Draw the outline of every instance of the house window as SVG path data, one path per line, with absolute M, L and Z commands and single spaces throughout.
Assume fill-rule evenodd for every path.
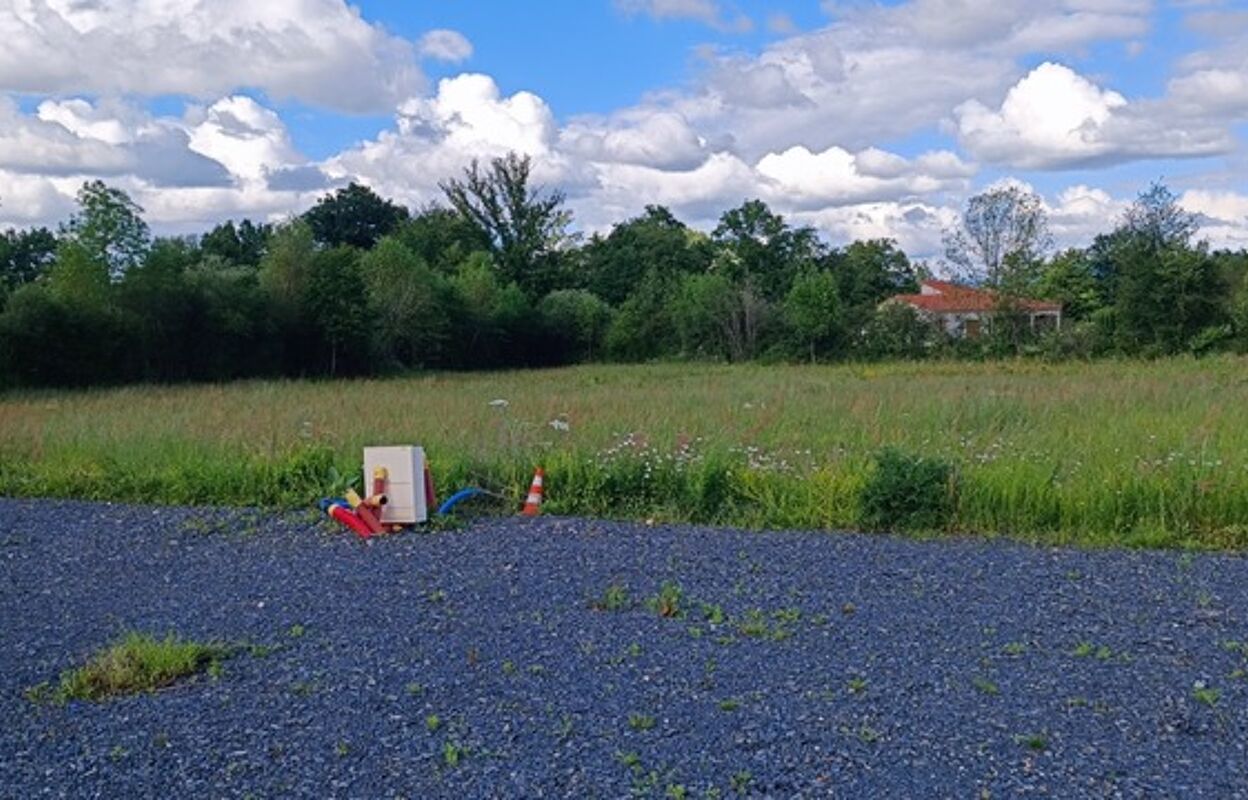
M 966 319 L 963 324 L 964 334 L 967 339 L 976 339 L 980 337 L 981 333 L 981 321 L 978 319 Z

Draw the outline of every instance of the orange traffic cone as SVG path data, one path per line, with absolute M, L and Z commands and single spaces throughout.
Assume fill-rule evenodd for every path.
M 521 513 L 525 516 L 534 517 L 540 513 L 540 508 L 543 498 L 543 490 L 544 472 L 542 468 L 538 467 L 535 472 L 529 493 Z

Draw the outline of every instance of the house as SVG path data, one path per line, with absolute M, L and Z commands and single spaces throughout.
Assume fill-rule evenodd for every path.
M 947 333 L 954 337 L 977 338 L 991 325 L 991 320 L 999 306 L 998 296 L 993 292 L 939 280 L 923 280 L 918 294 L 898 294 L 886 302 L 904 303 L 916 309 L 925 317 L 942 325 Z M 1062 306 L 1056 303 L 1019 297 L 1015 302 L 1020 312 L 1026 315 L 1032 329 L 1036 331 L 1060 329 L 1062 316 Z

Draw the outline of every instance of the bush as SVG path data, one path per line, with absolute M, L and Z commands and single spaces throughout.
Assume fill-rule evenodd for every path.
M 956 483 L 952 466 L 943 460 L 916 456 L 888 447 L 877 456 L 875 469 L 863 489 L 861 505 L 861 524 L 869 530 L 936 530 L 947 526 L 953 515 Z

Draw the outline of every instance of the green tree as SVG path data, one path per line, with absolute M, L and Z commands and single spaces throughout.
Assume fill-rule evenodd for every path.
M 456 299 L 448 281 L 433 271 L 420 257 L 405 246 L 397 236 L 385 237 L 369 252 L 362 257 L 361 264 L 370 312 L 368 326 L 372 333 L 373 349 L 381 364 L 403 367 L 429 367 L 447 363 L 452 333 L 452 318 L 456 310 Z
M 1154 184 L 1139 197 L 1126 214 L 1110 253 L 1116 278 L 1115 313 L 1119 346 L 1130 351 L 1141 350 L 1149 354 L 1175 352 L 1188 348 L 1202 331 L 1227 324 L 1226 287 L 1204 243 L 1193 247 L 1191 241 L 1198 228 L 1196 217 L 1180 207 L 1175 196 L 1162 184 Z
M 520 366 L 534 359 L 527 347 L 529 343 L 526 331 L 530 328 L 532 304 L 517 284 L 500 280 L 488 254 L 477 253 L 470 256 L 451 279 L 453 293 L 461 310 L 456 340 L 460 348 L 459 363 L 465 367 L 476 368 L 501 365 Z
M 491 242 L 478 227 L 456 211 L 444 207 L 432 206 L 420 212 L 398 228 L 394 235 L 401 243 L 431 268 L 442 275 L 451 275 L 473 252 L 490 252 Z
M 1038 297 L 1061 303 L 1063 307 L 1063 317 L 1073 322 L 1085 320 L 1105 305 L 1105 295 L 1095 273 L 1093 263 L 1087 251 L 1071 248 L 1056 255 L 1046 263 L 1036 285 L 1036 293 Z
M 304 291 L 304 307 L 319 341 L 319 358 L 314 358 L 314 368 L 333 377 L 341 373 L 358 374 L 371 371 L 367 356 L 368 328 L 370 323 L 361 272 L 358 252 L 346 245 L 316 252 L 311 259 Z
M 808 350 L 810 361 L 814 363 L 818 354 L 828 352 L 834 348 L 841 331 L 841 306 L 836 279 L 830 272 L 823 270 L 812 270 L 797 276 L 783 304 L 783 317 L 803 349 Z
M 943 332 L 934 324 L 925 318 L 913 307 L 900 303 L 886 303 L 880 306 L 868 324 L 863 340 L 862 353 L 869 358 L 880 359 L 921 359 L 931 356 L 945 339 Z
M 539 307 L 539 312 L 551 343 L 551 349 L 559 362 L 588 360 L 594 358 L 600 347 L 611 321 L 611 308 L 593 293 L 583 290 L 558 290 L 544 297 Z
M 586 287 L 597 296 L 614 305 L 622 304 L 642 283 L 650 272 L 672 277 L 705 272 L 711 263 L 712 252 L 709 241 L 680 222 L 664 206 L 646 206 L 644 214 L 615 226 L 607 237 L 594 237 L 583 250 L 584 262 L 582 270 Z
M 791 228 L 780 215 L 773 213 L 762 200 L 749 200 L 739 207 L 723 213 L 711 237 L 722 252 L 713 267 L 734 282 L 741 284 L 749 279 L 765 299 L 776 301 L 784 297 L 797 274 L 813 265 L 822 254 L 822 248 L 813 229 L 808 227 Z
M 110 276 L 117 279 L 128 269 L 141 263 L 150 246 L 151 238 L 148 227 L 142 216 L 143 210 L 122 190 L 110 187 L 97 180 L 84 183 L 77 195 L 79 209 L 62 228 L 61 235 L 77 243 L 92 258 L 107 264 Z
M 264 256 L 272 226 L 265 224 L 256 224 L 245 218 L 237 225 L 231 220 L 218 225 L 202 237 L 199 243 L 200 249 L 205 256 L 216 256 L 231 264 L 243 266 L 257 267 Z
M 47 281 L 24 284 L 13 293 L 0 317 L 0 340 L 9 372 L 20 382 L 31 385 L 78 386 L 120 381 L 123 377 L 121 356 L 128 350 L 125 326 L 115 303 L 107 265 L 74 240 L 63 240 L 58 248 L 56 260 L 49 269 Z
M 0 286 L 11 289 L 34 280 L 41 275 L 54 260 L 57 244 L 55 236 L 47 228 L 35 228 L 27 230 L 7 230 L 0 233 Z
M 671 303 L 671 313 L 686 353 L 697 353 L 739 361 L 749 360 L 758 354 L 761 336 L 770 315 L 770 305 L 754 289 L 749 280 L 739 285 L 720 274 L 686 275 L 681 281 Z
M 326 247 L 350 246 L 366 250 L 371 248 L 379 239 L 392 233 L 409 217 L 407 209 L 381 197 L 368 187 L 352 182 L 346 187 L 320 198 L 314 206 L 303 215 L 317 242 Z
M 678 284 L 676 277 L 650 271 L 617 311 L 607 331 L 605 346 L 611 358 L 621 361 L 646 361 L 672 353 L 679 344 L 669 302 Z
M 1011 185 L 990 190 L 970 198 L 958 226 L 945 232 L 946 258 L 961 276 L 973 283 L 986 285 L 1005 297 L 1022 297 L 1031 289 L 1045 254 L 1052 246 L 1052 237 L 1049 231 L 1046 212 L 1039 196 L 1018 186 Z
M 533 297 L 539 297 L 553 288 L 559 269 L 560 250 L 571 240 L 567 230 L 572 215 L 564 208 L 565 195 L 558 191 L 547 191 L 531 186 L 532 161 L 530 157 L 510 153 L 505 157 L 493 159 L 485 170 L 474 160 L 461 179 L 451 179 L 440 185 L 452 208 L 475 226 L 489 243 L 492 256 L 504 279 L 515 283 Z
M 841 302 L 844 329 L 855 339 L 861 335 L 880 303 L 897 294 L 918 292 L 918 272 L 906 255 L 890 238 L 854 242 L 833 253 L 826 259 L 836 280 L 837 292 Z
M 189 356 L 188 347 L 194 333 L 190 327 L 194 317 L 195 299 L 185 277 L 186 270 L 199 260 L 199 252 L 191 241 L 175 239 L 156 239 L 143 262 L 128 270 L 116 286 L 117 303 L 124 315 L 131 334 L 125 360 L 127 377 L 162 380 L 179 380 L 194 377 L 195 365 Z
M 277 327 L 268 296 L 260 290 L 258 273 L 254 267 L 237 265 L 215 255 L 209 255 L 186 271 L 185 279 L 193 304 L 187 326 L 186 352 L 192 378 L 203 380 L 219 380 L 261 375 L 281 374 L 282 369 L 281 332 Z

